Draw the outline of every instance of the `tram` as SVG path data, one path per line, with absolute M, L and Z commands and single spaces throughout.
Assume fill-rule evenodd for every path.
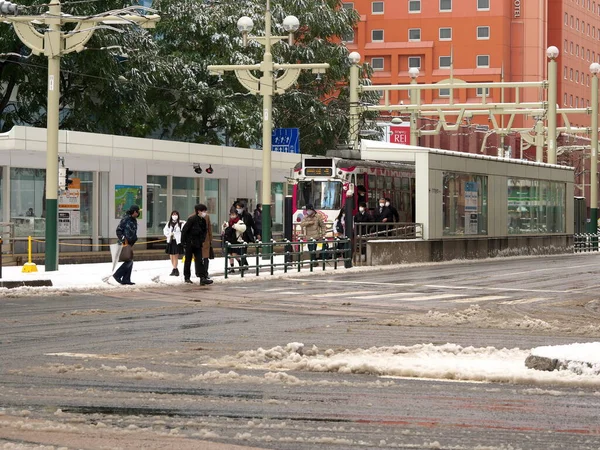
M 390 198 L 392 205 L 398 209 L 401 222 L 414 222 L 415 164 L 346 159 L 333 157 L 306 157 L 294 167 L 292 178 L 293 188 L 293 221 L 298 222 L 303 218 L 303 208 L 310 203 L 326 222 L 332 223 L 344 206 L 348 193 L 354 197 L 354 215 L 357 211 L 359 203 L 365 202 L 372 213 L 377 206 L 380 197 Z

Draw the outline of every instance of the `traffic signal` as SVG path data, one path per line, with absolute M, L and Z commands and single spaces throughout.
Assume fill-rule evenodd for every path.
M 18 13 L 18 5 L 15 4 L 9 1 L 1 0 L 0 1 L 0 15 L 5 15 L 10 14 L 17 15 Z
M 68 190 L 70 185 L 74 182 L 73 181 L 70 177 L 74 172 L 68 168 L 64 168 L 66 169 L 65 176 L 64 181 L 65 179 L 65 189 Z

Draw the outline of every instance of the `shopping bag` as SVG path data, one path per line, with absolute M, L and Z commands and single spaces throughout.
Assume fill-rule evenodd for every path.
M 214 249 L 213 248 L 211 244 L 209 251 L 209 259 L 214 259 L 215 257 Z
M 125 262 L 129 262 L 133 260 L 133 251 L 132 246 L 128 245 L 123 245 L 121 250 L 120 257 L 120 261 Z
M 117 242 L 118 243 L 110 244 L 110 250 L 112 262 L 112 270 L 114 273 L 117 264 L 120 260 L 120 256 L 123 246 L 121 243 Z

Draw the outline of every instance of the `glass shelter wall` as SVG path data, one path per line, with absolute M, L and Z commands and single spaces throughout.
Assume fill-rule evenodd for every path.
M 10 194 L 10 221 L 14 223 L 15 227 L 15 236 L 43 236 L 45 232 L 45 169 L 40 169 L 20 168 L 12 167 L 10 170 L 10 181 L 11 185 Z
M 161 176 L 147 175 L 147 182 L 146 217 L 147 233 L 150 235 L 162 235 L 164 226 L 168 220 L 167 201 L 167 176 Z
M 460 235 L 488 235 L 488 176 L 450 172 L 443 172 L 443 197 L 442 201 L 443 213 L 443 235 L 447 236 Z
M 566 184 L 562 182 L 556 182 L 544 180 L 537 180 L 514 178 L 508 178 L 508 221 L 507 226 L 509 234 L 523 234 L 564 233 L 566 229 Z

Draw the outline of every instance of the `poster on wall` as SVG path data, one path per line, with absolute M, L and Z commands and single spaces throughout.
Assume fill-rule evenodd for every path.
M 465 200 L 464 205 L 465 203 L 465 212 L 478 212 L 478 187 L 476 182 L 466 182 L 464 192 Z
M 58 202 L 58 213 L 59 215 L 58 230 L 59 235 L 80 235 L 80 221 L 81 183 L 79 178 L 73 178 L 68 190 L 64 190 L 59 193 Z
M 134 204 L 138 205 L 141 208 L 143 208 L 142 201 L 142 186 L 130 185 L 115 185 L 115 219 L 121 219 L 125 214 L 129 207 Z M 142 211 L 140 211 L 140 216 L 137 218 L 141 219 L 142 215 Z

